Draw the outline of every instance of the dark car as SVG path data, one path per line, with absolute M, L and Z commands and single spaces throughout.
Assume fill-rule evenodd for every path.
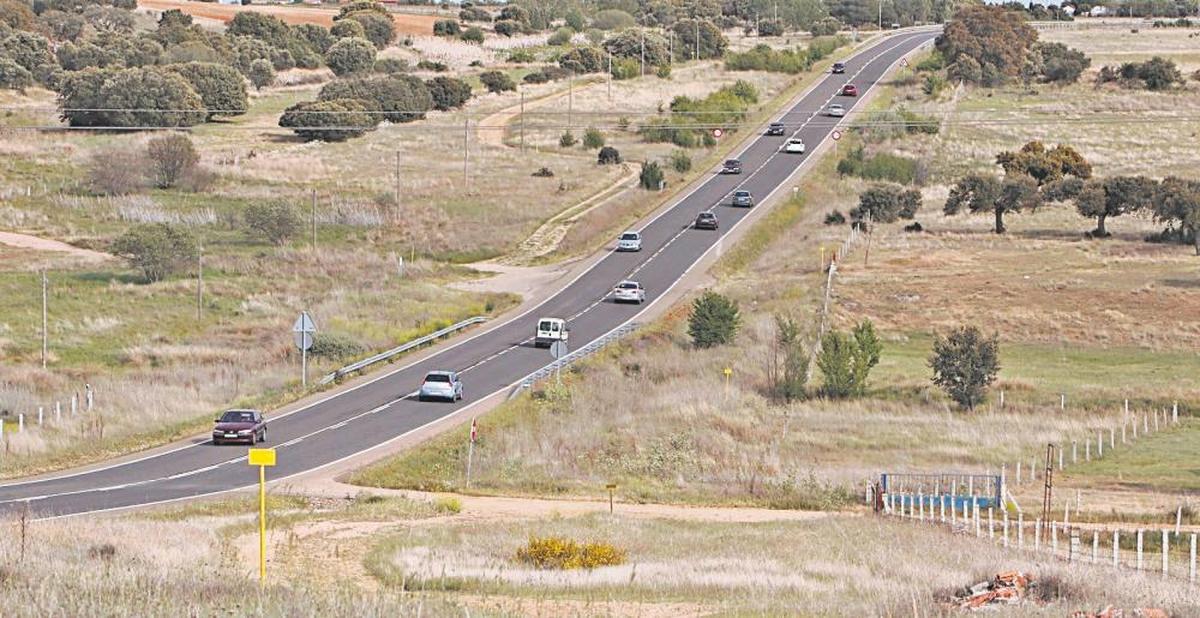
M 266 441 L 266 422 L 261 412 L 256 410 L 236 409 L 225 411 L 221 416 L 215 420 L 215 426 L 212 433 L 213 444 L 218 445 L 231 442 L 253 444 Z
M 694 226 L 697 229 L 707 229 L 714 230 L 718 229 L 718 220 L 716 214 L 710 211 L 700 212 L 695 221 Z
M 753 198 L 750 192 L 745 190 L 738 190 L 733 193 L 732 202 L 731 201 L 732 206 L 745 207 L 751 207 L 755 204 Z
M 835 62 L 832 66 L 831 73 L 836 74 L 840 74 L 844 73 L 846 68 L 844 63 L 840 62 Z
M 785 125 L 781 122 L 772 122 L 768 127 L 766 134 L 769 136 L 780 136 L 785 135 Z
M 859 93 L 857 87 L 853 84 L 845 84 L 841 91 L 841 95 L 846 96 L 857 97 Z
M 721 171 L 722 174 L 741 174 L 742 170 L 742 165 L 739 159 L 729 159 L 724 162 Z

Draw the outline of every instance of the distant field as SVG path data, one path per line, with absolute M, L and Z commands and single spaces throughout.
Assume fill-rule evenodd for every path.
M 333 19 L 337 14 L 337 10 L 301 5 L 267 4 L 252 4 L 243 6 L 219 4 L 212 2 L 198 2 L 186 0 L 143 0 L 138 3 L 139 7 L 160 10 L 178 9 L 193 16 L 226 22 L 231 21 L 238 12 L 247 10 L 275 16 L 290 24 L 312 23 L 327 26 L 332 25 Z M 433 24 L 439 17 L 435 15 L 396 12 L 392 11 L 392 16 L 399 33 L 423 35 L 432 33 Z

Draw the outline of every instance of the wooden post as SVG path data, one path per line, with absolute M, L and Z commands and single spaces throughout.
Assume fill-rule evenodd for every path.
M 1169 550 L 1169 531 L 1164 528 L 1161 532 L 1161 574 L 1164 579 L 1168 576 L 1169 558 L 1168 560 Z
M 1190 556 L 1189 560 L 1190 564 L 1189 573 L 1189 581 L 1194 584 L 1196 582 L 1197 570 L 1197 533 L 1192 533 L 1190 539 Z
M 316 221 L 317 199 L 317 194 L 315 189 L 311 190 L 310 202 L 311 200 L 310 209 L 311 241 L 310 246 L 311 250 L 315 253 L 316 247 Z
M 1090 439 L 1085 442 L 1085 461 L 1090 463 Z
M 1172 409 L 1172 423 L 1178 423 L 1178 403 L 1174 401 Z
M 1149 434 L 1149 419 L 1147 415 L 1143 414 L 1142 418 L 1143 420 L 1143 434 Z
M 925 508 L 923 492 L 918 492 L 919 508 L 919 521 L 924 524 L 925 518 Z
M 1016 464 L 1016 481 L 1019 486 L 1022 481 L 1021 467 L 1021 463 L 1019 460 Z
M 979 511 L 978 497 L 972 497 L 973 505 L 973 514 L 975 531 L 975 535 L 977 538 L 981 537 L 981 519 Z
M 1018 513 L 1017 528 L 1017 538 L 1018 548 L 1023 550 L 1024 546 L 1023 518 L 1023 513 Z
M 1069 530 L 1068 557 L 1068 563 L 1072 563 L 1079 559 L 1080 549 L 1080 538 L 1078 529 Z
M 940 519 L 941 523 L 946 524 L 946 497 L 943 493 L 939 498 L 940 506 Z
M 1112 428 L 1110 428 L 1110 449 L 1115 449 L 1115 430 Z
M 1112 567 L 1119 567 L 1119 530 L 1113 530 L 1112 557 Z
M 1041 541 L 1042 520 L 1039 517 L 1035 522 L 1035 528 L 1034 551 L 1040 551 Z
M 1051 532 L 1051 536 L 1052 546 L 1051 544 L 1052 553 L 1056 554 L 1058 550 L 1058 522 L 1051 522 L 1050 528 Z
M 1143 570 L 1144 564 L 1144 556 L 1143 552 L 1144 546 L 1144 530 L 1138 529 L 1136 537 L 1136 567 L 1138 571 Z
M 1091 564 L 1098 564 L 1099 540 L 1099 532 L 1094 530 L 1093 533 L 1092 541 Z
M 1078 463 L 1077 442 L 1076 440 L 1072 440 L 1072 460 L 1071 462 L 1073 465 Z
M 1064 469 L 1064 450 L 1060 447 L 1057 448 L 1058 454 L 1058 470 L 1061 471 Z
M 41 364 L 43 369 L 47 369 L 48 345 L 48 281 L 46 272 L 44 269 L 41 273 L 42 311 L 42 329 Z
M 993 512 L 993 508 L 989 507 L 987 512 L 988 516 L 988 525 L 989 539 L 994 540 L 995 536 L 995 532 Z
M 1008 548 L 1010 544 L 1009 522 L 1009 518 L 1007 509 L 1002 511 L 1003 515 L 1003 547 Z
M 1132 438 L 1136 441 L 1138 437 L 1138 425 L 1136 421 L 1136 416 L 1134 416 L 1132 423 Z

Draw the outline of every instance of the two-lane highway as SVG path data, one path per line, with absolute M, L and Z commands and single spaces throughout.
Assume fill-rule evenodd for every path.
M 837 123 L 821 114 L 835 96 L 851 112 L 859 99 L 836 96 L 843 83 L 854 82 L 864 95 L 905 55 L 933 39 L 935 32 L 927 30 L 894 33 L 847 60 L 845 75 L 828 75 L 777 118 L 786 124 L 789 136 L 755 138 L 737 156 L 743 163 L 742 175 L 711 175 L 642 227 L 643 251 L 634 253 L 609 253 L 551 297 L 528 312 L 452 345 L 422 361 L 398 368 L 285 415 L 269 417 L 269 445 L 280 450 L 279 463 L 272 476 L 278 480 L 335 463 L 396 439 L 512 385 L 550 360 L 546 351 L 530 347 L 535 321 L 540 316 L 564 317 L 570 322 L 572 347 L 578 347 L 635 318 L 645 307 L 614 304 L 608 300 L 610 290 L 623 278 L 637 279 L 647 290 L 648 303 L 662 296 L 751 211 L 728 206 L 728 196 L 736 189 L 750 190 L 759 204 L 784 185 L 808 156 L 781 152 L 788 137 L 801 137 L 812 154 Z M 245 464 L 245 450 L 203 442 L 97 469 L 32 481 L 0 485 L 0 512 L 28 507 L 31 513 L 42 517 L 116 509 L 194 497 L 242 488 L 254 483 L 256 477 Z M 450 369 L 461 371 L 465 385 L 465 401 L 456 404 L 418 401 L 411 397 L 427 370 Z M 698 212 L 714 208 L 721 221 L 720 231 L 703 231 L 690 228 Z

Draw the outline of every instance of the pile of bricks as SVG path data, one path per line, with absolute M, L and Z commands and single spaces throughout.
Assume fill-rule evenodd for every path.
M 1034 584 L 1029 576 L 1017 571 L 1000 572 L 993 580 L 981 582 L 969 588 L 966 595 L 955 600 L 957 606 L 961 609 L 975 610 L 994 605 L 1009 604 L 1018 604 L 1025 600 L 1027 591 Z

